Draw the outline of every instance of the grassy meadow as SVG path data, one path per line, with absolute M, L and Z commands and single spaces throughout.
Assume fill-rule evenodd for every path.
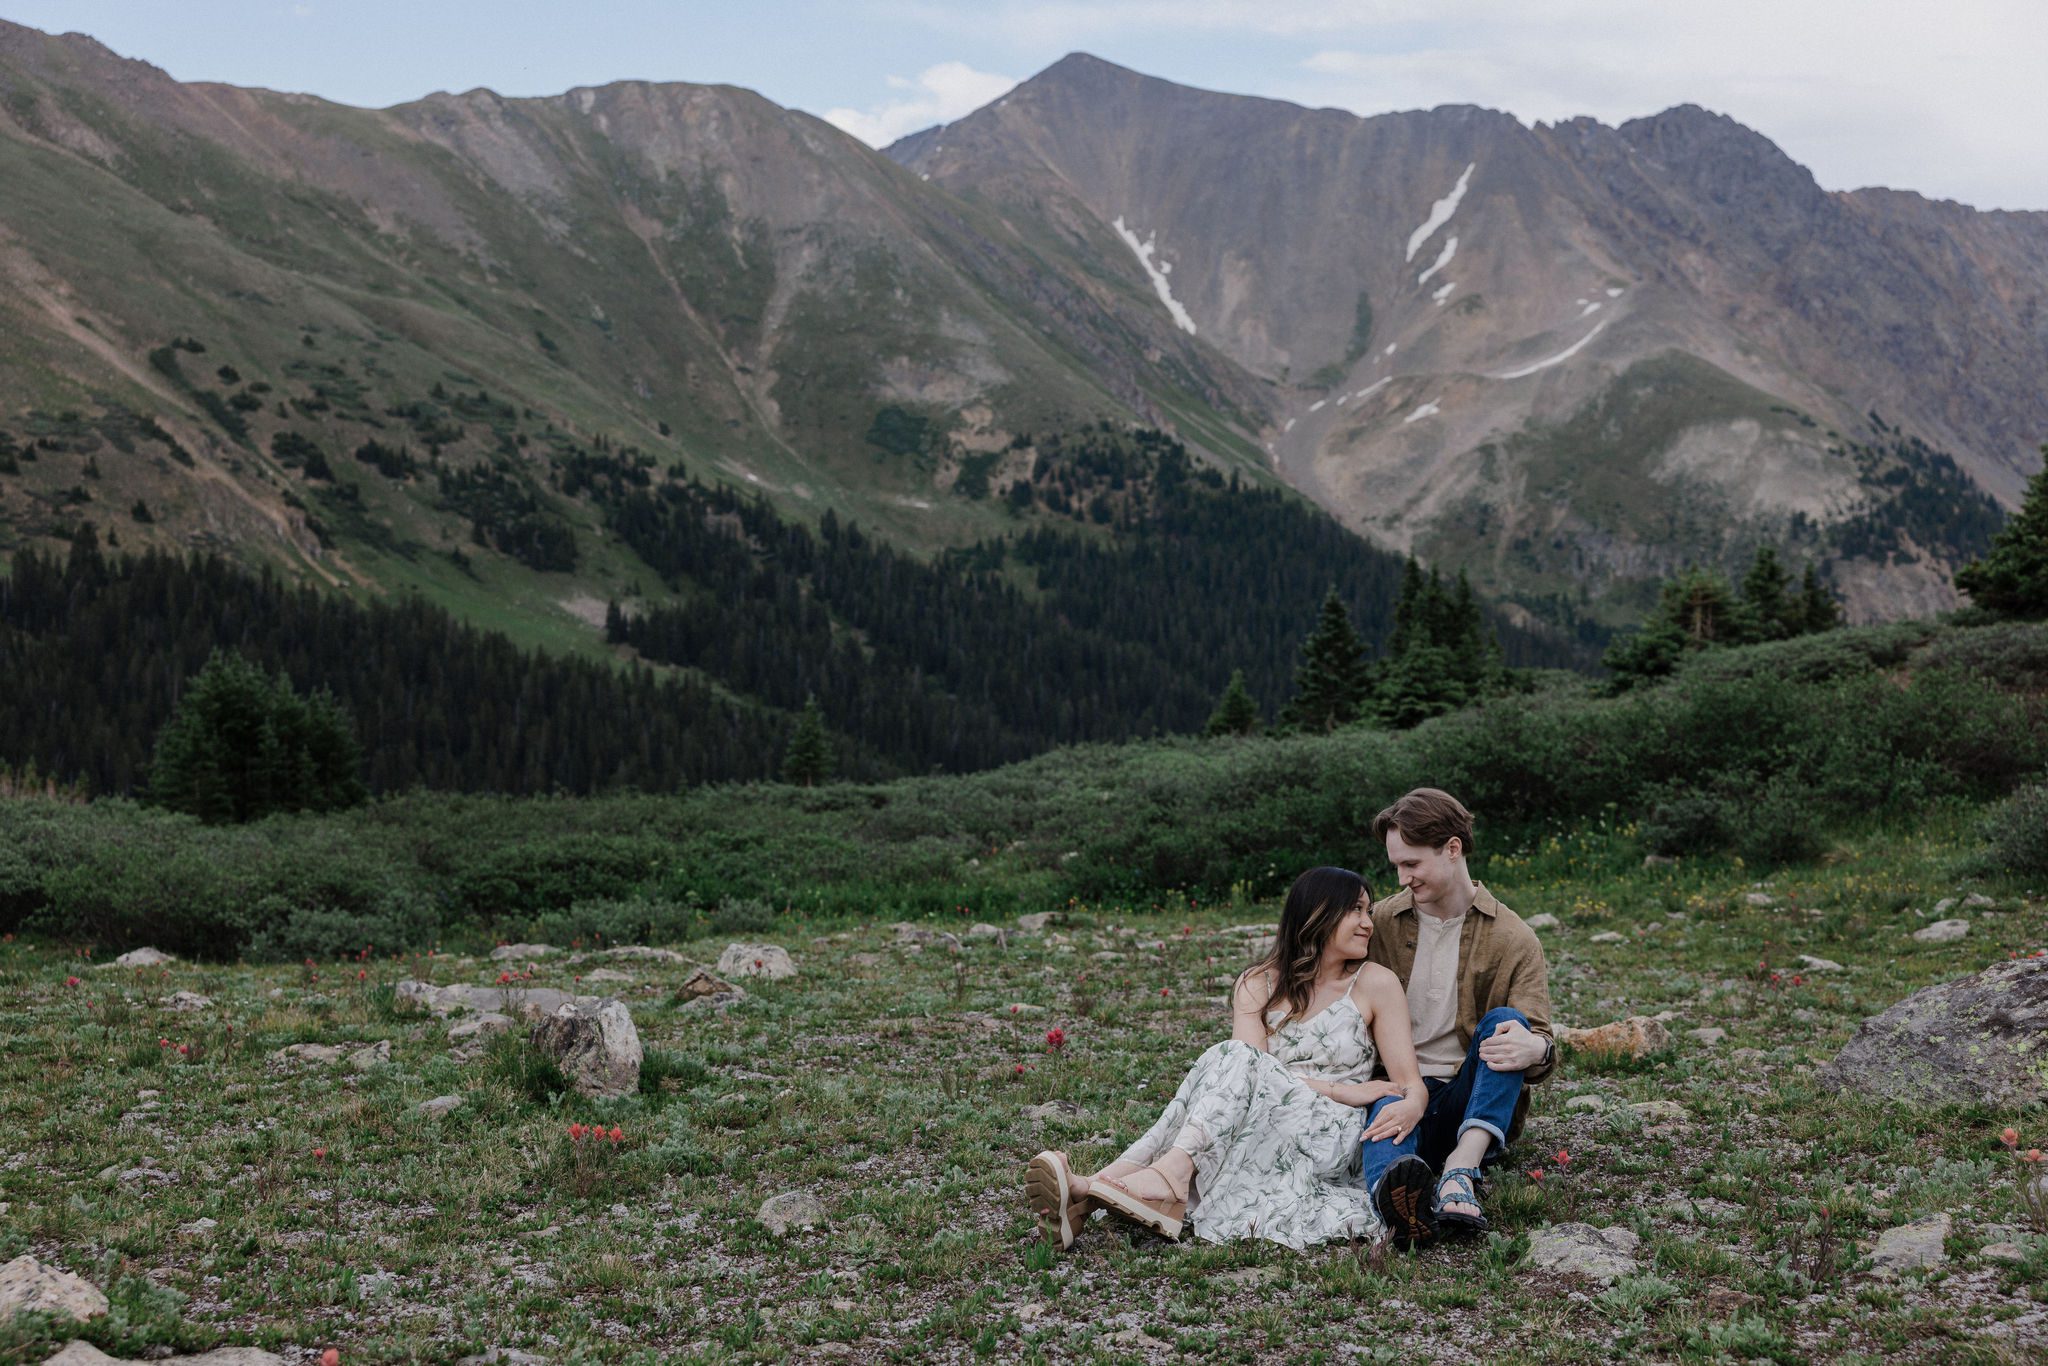
M 125 802 L 0 799 L 0 1263 L 27 1253 L 103 1286 L 114 1312 L 81 1328 L 29 1314 L 0 1325 L 0 1361 L 40 1361 L 75 1332 L 120 1356 L 248 1342 L 297 1361 L 442 1362 L 498 1347 L 554 1362 L 899 1361 L 2030 1361 L 2048 1351 L 2048 1236 L 2001 1131 L 2048 1144 L 2048 1115 L 1827 1095 L 1813 1076 L 1865 1020 L 1918 988 L 2048 948 L 2047 628 L 1906 625 L 1703 655 L 1671 682 L 1610 699 L 1568 680 L 1398 733 L 1359 728 L 1324 736 L 1079 748 L 978 775 L 800 788 L 766 785 L 576 800 L 397 795 L 345 813 L 215 828 Z M 1486 1199 L 1493 1235 L 1404 1257 L 1360 1247 L 1174 1246 L 1100 1222 L 1064 1257 L 1039 1242 L 1018 1190 L 1022 1162 L 1043 1146 L 1098 1166 L 1144 1129 L 1197 1054 L 1227 1033 L 1225 990 L 1300 868 L 1335 860 L 1392 885 L 1361 829 L 1373 809 L 1424 780 L 1455 789 L 1479 812 L 1478 876 L 1543 931 L 1560 1024 L 1665 1016 L 1671 1046 L 1633 1060 L 1567 1053 Z M 480 1042 L 398 1004 L 399 980 L 485 986 L 515 982 L 621 998 L 648 1053 L 637 1095 L 583 1100 L 514 1033 Z M 1531 1237 L 1567 1221 L 1633 1232 L 1636 1269 L 1609 1284 L 1536 1268 Z M 800 968 L 721 1010 L 682 989 L 732 943 L 779 944 Z M 1870 1250 L 1885 1230 L 1949 1215 L 1942 1263 L 1898 1276 L 1873 1274 Z M 762 1206 L 782 1194 L 816 1199 L 824 1222 L 776 1234 Z M 160 968 L 104 966 L 142 943 L 180 955 Z M 1916 942 L 1916 928 L 1961 916 L 1971 929 L 1953 943 Z M 494 961 L 494 944 L 552 944 L 540 957 Z M 279 1054 L 299 1044 L 345 1046 L 335 1062 Z

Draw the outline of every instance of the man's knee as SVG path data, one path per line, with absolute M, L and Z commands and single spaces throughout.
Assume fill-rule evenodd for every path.
M 1518 1009 L 1508 1006 L 1501 1006 L 1488 1011 L 1481 1019 L 1474 1037 L 1482 1038 L 1489 1037 L 1504 1023 L 1512 1022 L 1527 1028 L 1528 1024 L 1527 1017 Z

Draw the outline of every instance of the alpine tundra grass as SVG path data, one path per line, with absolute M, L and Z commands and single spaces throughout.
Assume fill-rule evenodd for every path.
M 781 922 L 772 933 L 801 969 L 789 980 L 746 979 L 737 1005 L 685 1005 L 679 986 L 728 936 L 676 945 L 685 961 L 612 956 L 585 942 L 525 963 L 446 953 L 267 966 L 96 967 L 91 945 L 0 945 L 0 1262 L 27 1252 L 106 1288 L 114 1311 L 81 1327 L 34 1314 L 0 1326 L 0 1360 L 38 1361 L 74 1335 L 120 1355 L 251 1342 L 304 1362 L 335 1346 L 344 1362 L 441 1362 L 497 1345 L 562 1362 L 945 1361 L 1396 1361 L 1422 1350 L 1447 1361 L 2023 1361 L 2048 1351 L 2048 1231 L 2026 1193 L 2029 1148 L 2048 1141 L 2048 1114 L 1974 1109 L 1927 1111 L 1824 1094 L 1812 1075 L 1866 1018 L 1922 986 L 2048 947 L 2048 899 L 2011 879 L 1961 880 L 1970 847 L 1962 814 L 1903 835 L 1857 837 L 1814 865 L 1764 876 L 1728 858 L 1646 867 L 1632 830 L 1596 822 L 1478 862 L 1481 878 L 1524 916 L 1556 915 L 1544 932 L 1558 1019 L 1579 1026 L 1669 1011 L 1674 1047 L 1644 1058 L 1567 1057 L 1485 1200 L 1493 1235 L 1405 1256 L 1356 1246 L 1168 1245 L 1098 1218 L 1064 1256 L 1039 1241 L 1018 1191 L 1023 1162 L 1040 1147 L 1064 1147 L 1083 1171 L 1107 1161 L 1149 1122 L 1196 1054 L 1228 1031 L 1222 1000 L 1271 904 L 1072 905 L 1040 934 L 954 923 Z M 493 985 L 503 972 L 528 985 L 617 994 L 630 1005 L 648 1055 L 636 1096 L 582 1099 L 513 1032 L 457 1060 L 441 1020 L 399 1009 L 397 979 Z M 1568 1220 L 1637 1234 L 1636 1271 L 1608 1284 L 1532 1268 L 1531 1233 Z M 1940 1264 L 1890 1279 L 1870 1273 L 1868 1251 L 1881 1231 L 1944 1212 L 1953 1216 Z M 1941 899 L 1977 895 L 1967 936 L 1941 945 L 1911 939 Z M 759 1218 L 764 1201 L 786 1192 L 816 1197 L 825 1222 L 776 1235 Z M 390 1045 L 334 1064 L 277 1057 L 290 1044 Z M 178 991 L 212 1004 L 171 1010 Z

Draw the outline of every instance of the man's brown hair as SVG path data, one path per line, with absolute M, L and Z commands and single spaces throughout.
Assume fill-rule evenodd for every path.
M 1409 792 L 1374 818 L 1371 829 L 1375 838 L 1383 843 L 1389 830 L 1397 830 L 1404 841 L 1413 846 L 1441 849 L 1454 837 L 1460 840 L 1462 853 L 1469 856 L 1472 849 L 1473 815 L 1455 798 L 1441 789 L 1419 788 Z

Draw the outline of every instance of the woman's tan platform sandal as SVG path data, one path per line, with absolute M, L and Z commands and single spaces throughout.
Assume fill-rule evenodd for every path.
M 1162 1200 L 1145 1199 L 1134 1194 L 1115 1179 L 1098 1177 L 1091 1181 L 1088 1194 L 1092 1200 L 1171 1241 L 1180 1238 L 1186 1213 L 1187 1201 L 1185 1196 Z
M 1040 1152 L 1029 1161 L 1024 1171 L 1024 1183 L 1027 1202 L 1037 1219 L 1042 1236 L 1061 1250 L 1070 1248 L 1078 1231 L 1072 1188 L 1072 1173 L 1064 1151 L 1049 1150 Z

